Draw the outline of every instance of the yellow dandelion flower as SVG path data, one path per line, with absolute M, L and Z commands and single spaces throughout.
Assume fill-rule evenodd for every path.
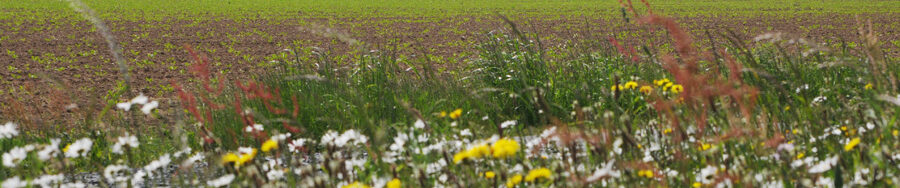
M 798 153 L 796 158 L 798 159 L 802 159 L 805 155 L 805 154 L 801 152 L 802 153 Z
M 667 128 L 662 132 L 665 134 L 671 133 L 673 130 L 671 128 Z
M 691 187 L 698 188 L 702 187 L 702 183 L 698 182 L 695 182 L 691 185 L 693 186 Z
M 630 82 L 626 82 L 624 86 L 624 89 L 633 89 L 637 88 L 638 84 L 639 83 L 632 81 L 628 81 Z
M 520 183 L 521 183 L 522 179 L 523 179 L 522 175 L 518 174 L 515 175 L 508 179 L 506 183 L 506 187 L 507 187 L 511 188 L 514 187 Z
M 269 140 L 268 140 L 262 144 L 261 149 L 264 152 L 268 152 L 273 149 L 278 149 L 278 145 L 277 141 L 271 139 Z
M 464 160 L 468 158 L 470 158 L 470 153 L 467 151 L 462 151 L 462 152 L 455 154 L 453 158 L 453 162 L 456 164 L 457 164 Z
M 449 112 L 449 117 L 453 119 L 455 119 L 459 118 L 462 114 L 462 109 L 457 109 L 455 110 L 450 113 Z
M 441 111 L 438 116 L 442 118 L 447 116 L 447 112 L 445 111 Z
M 642 93 L 646 94 L 650 94 L 653 90 L 654 89 L 650 86 L 643 86 L 639 88 L 639 91 Z
M 900 135 L 900 131 L 896 130 L 893 130 L 892 133 L 893 136 L 898 137 L 896 136 Z
M 491 150 L 493 151 L 493 157 L 498 158 L 506 158 L 514 156 L 519 149 L 520 149 L 520 145 L 514 140 L 510 139 L 500 139 L 491 146 Z
M 489 156 L 491 153 L 491 151 L 487 144 L 483 144 L 473 148 L 472 149 L 471 151 L 473 156 L 476 157 L 481 158 L 479 157 Z
M 683 86 L 679 84 L 674 84 L 676 85 L 671 86 L 670 90 L 672 93 L 677 94 L 683 91 Z
M 854 138 L 847 143 L 844 148 L 845 151 L 849 151 L 853 149 L 856 145 L 858 145 L 861 141 L 859 137 L 855 138 Z
M 658 86 L 662 86 L 668 84 L 666 83 L 670 83 L 669 79 L 665 78 L 664 79 L 658 80 L 654 80 L 654 84 L 656 84 Z
M 702 142 L 700 149 L 700 151 L 704 151 L 709 149 L 713 146 L 711 144 L 703 143 Z
M 69 144 L 65 146 L 62 151 L 64 152 L 64 153 L 68 151 L 71 145 L 72 144 Z
M 475 159 L 490 155 L 491 154 L 491 150 L 486 144 L 482 144 L 471 149 L 463 151 L 454 155 L 453 162 L 457 164 L 466 159 Z
M 222 157 L 222 163 L 224 164 L 235 163 L 239 160 L 239 156 L 233 153 L 229 153 Z
M 545 168 L 539 168 L 529 171 L 529 172 L 525 178 L 525 181 L 529 182 L 533 182 L 539 179 L 544 179 L 548 180 L 552 177 L 552 173 L 549 169 Z
M 848 128 L 845 126 L 841 126 L 840 128 L 842 131 L 846 131 Z
M 490 179 L 494 178 L 496 174 L 494 174 L 496 173 L 492 171 L 488 171 L 484 173 L 483 176 L 484 177 L 488 179 Z
M 616 91 L 620 91 L 625 88 L 621 85 L 613 85 L 611 88 L 611 89 L 614 93 Z
M 870 83 L 869 83 L 865 85 L 864 88 L 865 90 L 869 90 L 873 89 L 873 85 Z
M 370 187 L 366 185 L 359 182 L 354 182 L 354 183 L 343 186 L 341 187 L 344 188 L 368 188 Z
M 386 185 L 387 188 L 400 188 L 402 187 L 402 183 L 399 179 L 395 178 L 393 180 L 389 181 Z
M 241 166 L 249 162 L 254 158 L 257 153 L 257 148 L 256 150 L 255 148 L 251 150 L 251 152 L 240 156 L 237 161 L 236 166 L 237 167 Z
M 654 173 L 653 171 L 649 170 L 641 170 L 638 172 L 638 176 L 650 178 L 653 178 L 655 174 Z

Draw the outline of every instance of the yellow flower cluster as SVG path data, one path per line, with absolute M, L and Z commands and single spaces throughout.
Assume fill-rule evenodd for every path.
M 845 151 L 849 151 L 851 150 L 862 141 L 861 140 L 858 136 L 857 138 L 854 138 L 847 143 L 844 148 Z
M 395 178 L 393 180 L 389 181 L 386 185 L 387 188 L 400 188 L 402 187 L 402 183 L 399 179 Z
M 449 116 L 452 119 L 458 119 L 462 114 L 463 110 L 458 108 L 453 111 L 449 113 L 448 113 L 445 111 L 441 111 L 439 115 L 438 116 L 442 118 L 445 117 Z
M 268 152 L 272 150 L 273 149 L 278 149 L 278 144 L 276 140 L 271 139 L 269 140 L 268 140 L 262 144 L 261 149 L 264 152 Z
M 457 164 L 467 159 L 475 159 L 484 157 L 488 156 L 492 156 L 495 158 L 508 158 L 513 156 L 517 153 L 521 146 L 514 140 L 505 138 L 497 141 L 490 146 L 486 144 L 482 144 L 471 148 L 471 149 L 460 152 L 454 155 L 453 162 Z
M 552 173 L 549 169 L 545 168 L 539 168 L 529 171 L 529 172 L 525 178 L 525 181 L 529 182 L 533 182 L 537 180 L 542 179 L 548 180 L 551 179 Z
M 653 178 L 655 174 L 654 173 L 653 171 L 649 170 L 642 170 L 638 171 L 638 176 L 643 177 L 649 178 Z
M 654 88 L 650 85 L 640 86 L 637 82 L 633 81 L 628 81 L 623 85 L 621 84 L 612 86 L 611 89 L 613 92 L 618 91 L 637 89 L 640 92 L 648 95 L 653 92 Z M 660 80 L 654 80 L 653 83 L 658 87 L 662 87 L 662 91 L 668 91 L 674 94 L 681 93 L 684 89 L 682 85 L 678 84 L 675 84 L 668 79 L 665 78 Z
M 702 151 L 708 150 L 713 147 L 711 146 L 713 145 L 705 143 L 701 143 L 700 150 L 701 151 Z
M 244 164 L 251 161 L 255 156 L 257 152 L 256 148 L 252 149 L 250 153 L 245 154 L 241 155 L 238 155 L 234 153 L 229 153 L 224 156 L 223 155 L 222 162 L 224 164 L 229 164 L 233 163 L 235 168 L 238 168 Z
M 488 171 L 482 174 L 481 175 L 486 178 L 489 179 L 491 179 L 495 177 L 496 176 L 495 172 L 491 171 Z
M 494 143 L 491 147 L 492 153 L 493 153 L 493 157 L 498 158 L 506 158 L 514 156 L 519 149 L 520 149 L 520 145 L 515 141 L 511 139 L 508 139 L 504 138 L 506 139 L 501 139 Z
M 522 182 L 523 176 L 519 174 L 517 174 L 508 179 L 506 183 L 506 187 L 510 188 L 514 187 L 520 183 Z
M 491 151 L 487 144 L 483 144 L 474 147 L 468 150 L 463 151 L 454 155 L 453 160 L 453 162 L 457 164 L 466 159 L 475 159 L 490 155 Z
M 341 187 L 344 188 L 368 188 L 370 187 L 366 185 L 359 182 L 354 182 L 354 183 L 343 186 Z

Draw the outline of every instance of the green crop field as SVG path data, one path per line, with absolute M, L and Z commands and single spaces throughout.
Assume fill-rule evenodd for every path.
M 380 0 L 376 1 L 120 0 L 18 1 L 0 0 L 0 187 L 584 187 L 896 187 L 900 180 L 900 70 L 899 1 L 794 1 L 684 0 L 552 1 L 523 0 L 473 1 Z

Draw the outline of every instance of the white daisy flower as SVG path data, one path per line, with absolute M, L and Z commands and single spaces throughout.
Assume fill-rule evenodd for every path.
M 290 152 L 299 152 L 301 148 L 303 148 L 307 139 L 296 139 L 292 141 L 287 145 L 289 146 L 288 148 Z
M 139 185 L 142 185 L 144 181 L 148 174 L 143 170 L 139 170 L 133 174 L 131 181 L 131 185 L 137 187 L 139 187 Z
M 32 180 L 32 185 L 38 185 L 38 186 L 47 188 L 52 187 L 56 187 L 59 183 L 63 182 L 65 178 L 63 174 L 57 174 L 55 175 L 44 175 Z
M 470 129 L 463 129 L 465 130 L 460 131 L 460 135 L 463 136 L 471 136 L 473 135 Z
M 17 129 L 17 124 L 10 122 L 8 122 L 1 126 L 0 127 L 0 139 L 12 138 L 13 137 L 17 136 L 19 133 Z
M 601 168 L 597 168 L 593 174 L 587 178 L 586 177 L 586 181 L 591 182 L 598 180 L 601 178 L 606 177 L 617 178 L 621 176 L 620 172 L 612 168 L 615 161 L 614 159 L 603 164 Z
M 238 154 L 241 155 L 246 155 L 252 153 L 254 149 L 250 147 L 239 147 L 238 150 Z
M 808 172 L 814 174 L 822 173 L 827 171 L 837 164 L 838 158 L 838 156 L 835 156 L 824 160 L 819 163 L 812 166 L 808 169 Z
M 269 171 L 267 174 L 268 179 L 271 181 L 282 179 L 284 176 L 284 171 L 280 170 L 271 170 L 273 171 Z
M 414 127 L 418 129 L 420 129 L 425 128 L 425 124 L 423 120 L 419 119 L 418 118 L 414 124 Z
M 68 158 L 72 158 L 83 157 L 87 156 L 87 155 L 91 149 L 93 142 L 93 141 L 87 138 L 82 138 L 71 144 L 64 149 L 65 155 Z
M 28 145 L 24 147 L 15 147 L 2 155 L 3 165 L 9 168 L 13 168 L 17 166 L 21 161 L 25 160 L 28 154 L 34 147 L 30 145 Z
M 60 185 L 60 188 L 83 188 L 87 185 L 81 182 L 74 182 L 72 183 L 68 183 Z
M 202 152 L 200 153 L 198 153 L 190 157 L 186 160 L 183 162 L 182 166 L 189 166 L 204 159 L 205 157 Z
M 167 165 L 171 162 L 171 158 L 169 154 L 165 154 L 161 156 L 160 155 L 159 159 L 151 162 L 143 168 L 148 174 L 148 175 L 153 176 L 152 172 Z
M 157 108 L 159 105 L 160 104 L 156 101 L 153 101 L 143 105 L 141 109 L 142 113 L 146 114 L 150 114 L 151 113 L 153 109 Z
M 129 167 L 124 165 L 109 165 L 111 166 L 107 166 L 104 170 L 104 176 L 107 180 L 108 182 L 117 183 L 121 183 L 125 182 L 129 179 L 128 172 Z
M 50 159 L 56 156 L 60 153 L 59 146 L 61 140 L 57 138 L 53 138 L 52 140 L 51 138 L 51 143 L 48 145 L 43 146 L 41 150 L 37 152 L 38 156 L 38 157 L 41 161 L 45 161 Z
M 127 103 L 136 104 L 146 104 L 149 100 L 149 98 L 142 93 L 138 96 L 134 98 L 130 101 Z
M 131 109 L 132 103 L 128 102 L 123 102 L 125 103 L 117 103 L 116 106 L 117 108 L 125 111 L 129 111 Z
M 716 173 L 718 172 L 718 168 L 714 166 L 708 166 L 702 169 L 696 178 L 696 181 L 701 183 L 705 185 L 706 184 L 710 184 L 714 182 Z
M 285 134 L 280 134 L 270 137 L 271 140 L 276 140 L 274 141 L 280 142 L 285 140 L 291 136 L 291 133 L 283 133 Z
M 231 174 L 226 174 L 228 175 L 225 175 L 216 179 L 208 181 L 207 184 L 208 186 L 213 187 L 222 187 L 228 185 L 235 179 L 235 175 Z
M 261 124 L 253 124 L 255 125 L 245 127 L 244 130 L 246 132 L 259 132 L 264 131 L 264 126 Z
M 131 148 L 136 148 L 140 145 L 139 144 L 137 137 L 126 132 L 125 136 L 122 136 L 118 137 L 117 142 L 111 147 L 112 153 L 120 154 L 124 154 L 124 150 L 123 146 L 127 146 Z
M 500 124 L 500 127 L 504 129 L 515 125 L 517 124 L 517 121 L 513 120 L 507 120 L 509 121 L 505 121 Z
M 5 180 L 4 180 L 2 184 L 0 184 L 0 187 L 9 188 L 19 188 L 26 187 L 27 185 L 27 181 L 23 181 L 19 176 L 14 176 L 16 177 L 9 178 Z

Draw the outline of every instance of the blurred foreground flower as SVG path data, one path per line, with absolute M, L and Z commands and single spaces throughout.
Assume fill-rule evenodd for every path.
M 16 124 L 11 122 L 8 122 L 1 126 L 0 127 L 0 139 L 12 138 L 18 135 L 17 125 Z
M 136 148 L 140 145 L 139 144 L 137 137 L 126 133 L 125 136 L 118 137 L 117 141 L 112 147 L 112 153 L 120 154 L 124 154 L 124 150 L 123 146 L 127 146 L 131 148 Z
M 533 182 L 540 179 L 548 180 L 552 177 L 552 173 L 549 169 L 545 168 L 539 168 L 530 171 L 525 178 L 525 181 L 529 182 Z
M 366 185 L 359 182 L 355 182 L 344 186 L 341 187 L 343 188 L 368 188 L 370 187 Z
M 493 157 L 498 158 L 506 158 L 514 156 L 519 149 L 520 149 L 520 145 L 515 141 L 510 139 L 500 139 L 491 146 L 491 150 L 493 153 Z
M 521 182 L 523 178 L 522 175 L 519 174 L 515 174 L 515 175 L 508 179 L 506 183 L 506 187 L 511 188 L 517 185 Z
M 859 137 L 855 137 L 857 138 L 854 138 L 847 143 L 844 148 L 845 151 L 849 151 L 851 150 L 862 141 L 861 140 Z
M 272 149 L 276 149 L 278 148 L 278 144 L 275 140 L 271 139 L 268 140 L 262 144 L 261 149 L 264 152 L 268 152 L 272 150 Z
M 222 187 L 228 185 L 235 179 L 235 175 L 231 174 L 226 174 L 228 175 L 225 175 L 216 179 L 208 181 L 207 184 L 208 186 L 213 187 Z
M 0 184 L 0 187 L 7 188 L 18 188 L 25 187 L 27 186 L 27 182 L 22 180 L 19 176 L 14 176 L 16 177 L 9 178 L 5 180 L 4 180 L 2 184 Z
M 12 168 L 17 166 L 19 162 L 23 161 L 28 155 L 28 152 L 32 151 L 34 147 L 35 146 L 28 145 L 24 147 L 15 147 L 8 152 L 7 152 L 2 155 L 3 165 L 9 168 Z
M 485 144 L 481 144 L 481 145 L 476 146 L 468 150 L 463 151 L 454 155 L 453 160 L 453 162 L 457 164 L 466 159 L 475 159 L 490 155 L 491 152 L 489 147 Z
M 462 114 L 462 109 L 459 109 L 459 108 L 449 113 L 449 117 L 452 119 L 456 119 L 460 117 Z
M 63 150 L 64 153 L 67 158 L 71 158 L 84 157 L 89 153 L 93 144 L 93 141 L 87 138 L 82 138 L 73 143 L 66 146 Z
M 402 186 L 402 182 L 398 179 L 394 178 L 386 184 L 386 187 L 389 188 L 401 188 Z

